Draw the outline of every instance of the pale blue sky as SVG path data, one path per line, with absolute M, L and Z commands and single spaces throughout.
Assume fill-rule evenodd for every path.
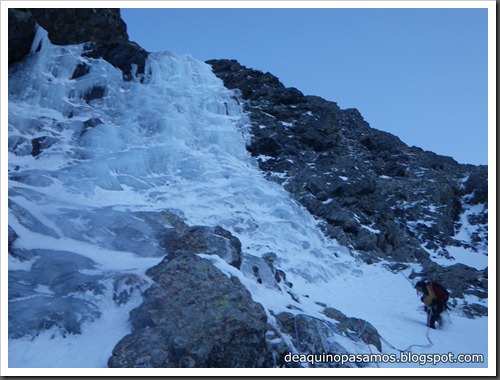
M 171 51 L 180 54 L 189 54 L 200 60 L 219 58 L 236 59 L 245 66 L 274 74 L 288 87 L 295 87 L 307 95 L 317 95 L 337 103 L 342 108 L 357 108 L 372 127 L 395 134 L 406 143 L 452 157 L 461 163 L 486 164 L 488 160 L 487 89 L 487 9 L 122 9 L 122 16 L 127 25 L 130 39 L 150 52 Z

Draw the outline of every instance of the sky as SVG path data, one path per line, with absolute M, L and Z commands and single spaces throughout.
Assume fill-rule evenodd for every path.
M 236 59 L 244 66 L 275 74 L 286 87 L 295 87 L 306 95 L 316 95 L 335 102 L 342 108 L 357 108 L 372 127 L 394 134 L 407 144 L 452 157 L 459 162 L 478 165 L 488 163 L 488 42 L 487 9 L 433 9 L 429 8 L 397 9 L 308 9 L 265 9 L 259 8 L 229 9 L 160 9 L 122 8 L 122 17 L 127 24 L 129 37 L 150 52 L 172 51 L 178 54 L 188 54 L 199 60 L 218 59 Z M 169 6 L 159 1 L 158 7 Z

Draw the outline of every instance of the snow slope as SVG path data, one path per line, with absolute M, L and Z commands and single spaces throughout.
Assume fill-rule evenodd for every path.
M 111 301 L 113 279 L 124 273 L 140 277 L 147 286 L 146 270 L 162 259 L 153 242 L 119 234 L 121 230 L 143 227 L 122 217 L 128 212 L 172 210 L 185 218 L 189 225 L 220 225 L 241 239 L 244 255 L 260 257 L 267 252 L 276 252 L 278 267 L 285 271 L 301 303 L 302 313 L 319 318 L 324 317 L 318 302 L 337 308 L 347 315 L 368 320 L 393 347 L 404 349 L 412 345 L 428 345 L 432 341 L 432 347 L 413 347 L 411 351 L 418 354 L 441 353 L 481 353 L 486 362 L 473 364 L 443 363 L 425 367 L 488 367 L 488 318 L 468 319 L 452 310 L 451 319 L 441 330 L 428 332 L 419 299 L 405 277 L 388 271 L 382 262 L 368 266 L 355 259 L 355 253 L 324 236 L 317 227 L 315 219 L 289 197 L 280 185 L 265 180 L 245 148 L 248 122 L 234 93 L 224 88 L 221 81 L 213 75 L 209 66 L 189 56 L 180 56 L 170 52 L 152 54 L 148 60 L 144 79 L 124 83 L 120 71 L 103 60 L 82 57 L 83 46 L 55 46 L 50 43 L 44 30 L 39 28 L 33 46 L 42 48 L 9 73 L 9 199 L 13 204 L 9 211 L 9 225 L 17 232 L 16 249 L 39 252 L 25 261 L 8 255 L 9 276 L 40 275 L 40 259 L 63 251 L 74 265 L 85 259 L 89 267 L 77 269 L 80 274 L 96 276 L 104 291 L 82 294 L 65 293 L 65 298 L 96 306 L 100 316 L 82 321 L 81 334 L 61 334 L 53 329 L 8 340 L 8 368 L 103 368 L 118 340 L 129 332 L 128 312 L 142 301 L 136 292 L 131 301 L 121 306 Z M 290 297 L 257 283 L 216 256 L 207 257 L 225 273 L 237 276 L 269 313 L 289 311 Z M 9 310 L 17 310 L 15 306 L 58 296 L 45 285 L 39 284 L 22 297 L 10 299 Z M 354 353 L 368 353 L 377 349 L 338 336 L 339 342 Z M 370 367 L 422 368 L 418 363 L 373 363 Z M 83 77 L 71 78 L 78 64 L 88 65 L 91 71 Z M 33 156 L 31 139 L 42 138 L 42 152 Z M 92 88 L 104 89 L 103 96 L 92 99 Z M 399 352 L 383 344 L 383 354 Z M 106 220 L 113 220 L 113 231 Z M 98 212 L 103 219 L 91 217 Z M 147 248 L 138 251 L 138 244 Z M 11 322 L 17 317 L 9 314 Z

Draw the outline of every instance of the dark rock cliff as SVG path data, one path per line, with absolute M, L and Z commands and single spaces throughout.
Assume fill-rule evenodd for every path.
M 86 43 L 87 56 L 94 58 L 102 57 L 116 67 L 123 71 L 124 79 L 130 79 L 135 75 L 143 73 L 145 63 L 148 53 L 134 42 L 129 41 L 126 25 L 121 18 L 119 9 L 109 9 L 97 8 L 93 9 L 79 8 L 31 8 L 29 9 L 9 9 L 9 64 L 19 61 L 30 52 L 37 24 L 47 30 L 49 38 L 53 44 L 64 45 Z
M 19 61 L 30 52 L 31 47 L 35 32 L 36 21 L 30 11 L 26 9 L 8 9 L 8 60 L 9 64 Z

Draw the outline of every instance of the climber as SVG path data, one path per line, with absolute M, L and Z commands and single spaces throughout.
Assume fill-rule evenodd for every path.
M 424 309 L 427 313 L 427 326 L 433 329 L 436 328 L 435 324 L 437 321 L 440 325 L 442 322 L 441 317 L 441 313 L 448 308 L 447 303 L 449 296 L 448 292 L 440 283 L 428 281 L 423 279 L 417 281 L 414 286 L 417 291 L 422 294 L 421 301 L 425 304 Z

